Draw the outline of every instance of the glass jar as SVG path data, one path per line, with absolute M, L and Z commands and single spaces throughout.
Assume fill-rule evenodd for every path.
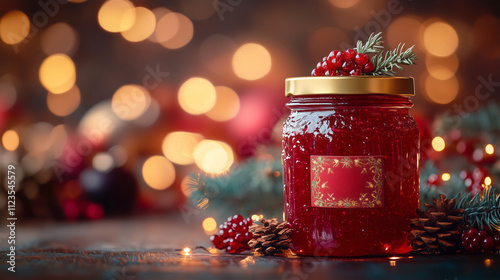
M 286 79 L 286 95 L 291 98 L 287 105 L 292 111 L 284 123 L 282 145 L 282 156 L 284 168 L 284 204 L 285 218 L 293 227 L 291 247 L 295 254 L 321 256 L 360 256 L 406 254 L 411 248 L 407 239 L 410 232 L 410 218 L 414 217 L 419 203 L 419 130 L 409 110 L 413 105 L 409 98 L 414 94 L 414 83 L 411 77 L 364 77 L 299 77 Z

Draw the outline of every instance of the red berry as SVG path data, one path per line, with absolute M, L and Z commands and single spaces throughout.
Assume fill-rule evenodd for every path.
M 352 49 L 348 49 L 345 53 L 346 53 L 346 59 L 350 60 L 354 60 L 357 54 L 357 52 L 356 51 Z
M 360 69 L 354 68 L 356 69 L 351 70 L 349 74 L 352 76 L 360 76 L 362 73 Z
M 240 233 L 237 233 L 235 239 L 234 238 L 235 242 L 241 243 L 244 243 L 246 240 L 244 234 Z
M 340 51 L 331 51 L 329 55 L 328 54 L 328 59 L 330 59 L 330 60 L 335 57 L 338 55 L 336 54 Z
M 322 68 L 326 70 L 334 70 L 333 67 L 332 63 L 328 60 L 324 61 L 322 63 Z
M 250 241 L 253 237 L 253 233 L 249 232 L 246 232 L 244 235 L 245 242 L 246 242 Z
M 475 244 L 471 242 L 466 248 L 465 248 L 468 253 L 477 253 L 479 252 L 481 248 L 480 248 L 479 244 Z
M 227 237 L 232 238 L 234 238 L 236 235 L 236 231 L 233 229 L 229 229 L 227 232 Z
M 325 70 L 324 76 L 334 76 L 335 72 L 335 70 L 327 70 L 326 72 Z
M 368 73 L 373 72 L 375 68 L 373 62 L 369 61 L 363 66 L 363 71 L 364 73 Z
M 220 230 L 219 231 L 219 235 L 224 238 L 228 238 L 229 237 L 228 230 L 230 229 L 224 228 Z
M 357 54 L 355 58 L 355 62 L 359 65 L 363 66 L 364 65 L 368 62 L 369 58 L 368 55 L 364 54 Z
M 338 75 L 339 76 L 349 76 L 349 74 L 350 73 L 346 72 L 339 70 Z
M 326 61 L 327 59 L 327 57 L 323 57 L 322 60 L 322 61 Z
M 237 246 L 239 245 L 233 246 L 229 245 L 226 249 L 227 252 L 231 254 L 235 254 L 240 253 L 243 251 L 243 247 L 241 246 Z
M 234 215 L 233 218 L 233 222 L 237 223 L 242 222 L 244 218 L 240 215 L 238 214 L 236 215 Z
M 224 242 L 224 238 L 219 235 L 212 235 L 210 238 L 210 240 L 214 246 L 215 248 L 220 249 L 224 249 L 226 244 Z
M 340 61 L 342 62 L 346 60 L 347 55 L 346 52 L 342 51 L 339 51 L 337 54 L 336 58 Z
M 342 61 L 336 57 L 335 57 L 331 59 L 331 62 L 333 69 L 337 69 L 341 68 L 342 64 Z
M 483 231 L 479 231 L 477 235 L 482 239 L 484 239 L 489 236 L 488 235 L 486 232 L 486 231 L 482 230 Z
M 482 249 L 486 252 L 491 251 L 494 247 L 495 243 L 493 238 L 489 236 L 483 238 L 482 245 Z
M 246 218 L 244 221 L 245 225 L 248 226 L 252 225 L 253 223 L 253 222 L 251 218 Z
M 482 243 L 482 239 L 480 237 L 476 236 L 475 236 L 471 238 L 470 244 L 473 245 L 475 247 L 480 247 L 480 246 Z
M 351 61 L 350 60 L 346 60 L 342 65 L 342 70 L 346 72 L 350 72 L 354 67 L 354 63 Z
M 474 237 L 478 235 L 478 230 L 475 228 L 471 228 L 467 231 L 467 235 L 471 237 Z

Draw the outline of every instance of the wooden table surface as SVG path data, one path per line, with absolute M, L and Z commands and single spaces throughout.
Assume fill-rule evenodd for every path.
M 398 259 L 382 258 L 341 258 L 264 257 L 254 256 L 249 253 L 239 255 L 211 254 L 203 250 L 195 250 L 189 255 L 182 255 L 176 250 L 186 247 L 209 246 L 208 236 L 202 231 L 201 220 L 192 220 L 188 225 L 179 217 L 166 216 L 162 217 L 138 217 L 75 223 L 38 223 L 18 221 L 16 232 L 17 243 L 16 273 L 8 272 L 7 255 L 6 230 L 0 229 L 0 279 L 103 279 L 107 280 L 160 279 L 251 279 L 255 280 L 274 279 L 292 280 L 323 279 L 438 279 L 446 280 L 479 279 L 500 279 L 500 255 L 481 255 L 427 256 L 403 257 Z

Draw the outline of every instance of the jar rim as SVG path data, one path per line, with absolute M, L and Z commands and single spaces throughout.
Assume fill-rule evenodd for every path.
M 320 76 L 316 77 L 293 77 L 285 79 L 285 96 L 308 95 L 326 95 L 349 94 L 384 94 L 393 95 L 414 96 L 414 81 L 413 77 L 374 76 L 341 76 L 343 77 Z

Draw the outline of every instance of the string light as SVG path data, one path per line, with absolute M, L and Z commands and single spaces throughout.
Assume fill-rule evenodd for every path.
M 484 185 L 486 186 L 490 186 L 492 184 L 492 180 L 491 177 L 488 176 L 484 178 Z
M 187 247 L 183 249 L 181 254 L 186 255 L 190 255 L 191 251 L 191 249 Z

